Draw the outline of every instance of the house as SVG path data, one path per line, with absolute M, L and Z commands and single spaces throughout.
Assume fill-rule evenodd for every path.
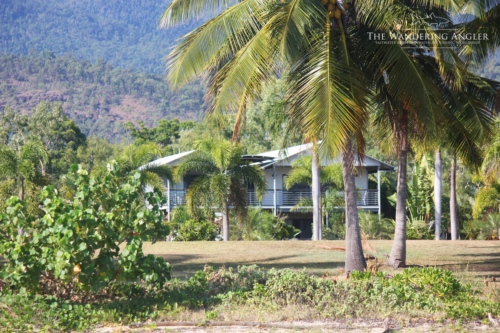
M 284 187 L 284 179 L 291 170 L 293 161 L 305 155 L 311 154 L 312 144 L 304 144 L 298 146 L 290 147 L 283 150 L 275 150 L 252 155 L 243 155 L 243 159 L 260 166 L 264 171 L 268 184 L 268 190 L 260 203 L 257 199 L 255 193 L 252 189 L 248 189 L 248 201 L 250 206 L 259 206 L 263 209 L 272 210 L 275 215 L 279 213 L 286 213 L 288 221 L 301 231 L 301 238 L 311 238 L 312 213 L 295 212 L 291 209 L 304 198 L 311 198 L 311 189 L 306 185 L 297 185 L 288 190 Z M 358 191 L 358 208 L 378 213 L 380 218 L 380 184 L 376 190 L 368 188 L 368 175 L 376 173 L 379 181 L 381 172 L 395 171 L 394 167 L 367 155 L 365 155 L 361 163 L 359 158 L 355 157 L 357 172 L 355 180 Z M 172 184 L 166 179 L 167 189 L 166 193 L 167 203 L 163 208 L 168 213 L 177 206 L 185 204 L 185 193 L 197 175 L 193 174 L 187 174 L 181 183 Z M 173 167 L 196 150 L 189 151 L 169 156 L 153 161 L 148 165 L 163 165 L 167 164 Z M 341 162 L 339 157 L 328 160 L 324 159 L 320 162 L 323 166 Z

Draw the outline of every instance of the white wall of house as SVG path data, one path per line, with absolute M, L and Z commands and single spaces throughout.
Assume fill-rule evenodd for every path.
M 357 188 L 362 189 L 368 189 L 368 172 L 366 168 L 362 168 L 360 171 L 358 168 L 358 175 L 359 176 L 355 177 L 355 181 Z
M 276 166 L 276 177 L 277 189 L 285 189 L 283 181 L 283 176 L 291 172 L 292 168 L 288 166 Z M 356 186 L 360 189 L 368 189 L 368 172 L 366 168 L 362 168 L 358 173 L 358 175 L 355 179 Z M 268 189 L 274 189 L 273 176 L 273 169 L 272 168 L 265 170 L 266 179 L 268 184 Z

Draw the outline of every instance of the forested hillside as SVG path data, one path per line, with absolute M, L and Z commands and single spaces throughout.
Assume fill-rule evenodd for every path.
M 2 0 L 0 7 L 0 53 L 28 54 L 31 48 L 41 51 L 47 49 L 59 54 L 71 52 L 80 59 L 96 60 L 100 57 L 113 65 L 125 68 L 131 68 L 152 73 L 162 73 L 164 69 L 163 59 L 175 41 L 199 25 L 199 21 L 167 30 L 157 30 L 157 23 L 161 15 L 168 6 L 170 0 L 135 0 L 131 1 L 115 0 L 67 0 L 63 1 L 53 0 Z
M 205 88 L 197 81 L 173 93 L 162 75 L 144 73 L 112 66 L 101 59 L 93 63 L 88 60 L 80 60 L 73 55 L 57 56 L 51 51 L 45 51 L 38 55 L 32 54 L 25 56 L 4 55 L 0 57 L 0 111 L 6 106 L 27 113 L 42 100 L 62 103 L 64 111 L 89 136 L 95 135 L 116 143 L 124 136 L 123 122 L 131 121 L 135 123 L 141 119 L 148 127 L 156 124 L 159 119 L 173 119 L 188 120 L 201 119 L 203 110 L 202 99 Z

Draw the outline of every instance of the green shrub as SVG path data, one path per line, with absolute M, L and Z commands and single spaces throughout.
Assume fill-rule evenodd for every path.
M 145 256 L 142 250 L 143 241 L 154 241 L 169 234 L 169 227 L 163 223 L 162 213 L 159 209 L 164 202 L 164 198 L 159 190 L 141 195 L 140 173 L 136 172 L 127 178 L 124 184 L 117 164 L 109 164 L 107 173 L 102 178 L 90 178 L 85 170 L 80 170 L 77 165 L 72 165 L 69 174 L 77 178 L 75 200 L 71 202 L 61 198 L 58 191 L 52 186 L 46 186 L 42 191 L 41 200 L 45 214 L 41 219 L 26 214 L 26 203 L 13 196 L 7 202 L 7 214 L 0 216 L 0 254 L 6 261 L 0 272 L 0 277 L 8 283 L 7 288 L 35 293 L 51 294 L 63 299 L 69 299 L 76 295 L 84 295 L 83 299 L 106 288 L 117 282 L 128 282 L 141 281 L 159 288 L 171 277 L 171 266 L 161 258 L 151 255 Z M 150 209 L 141 209 L 144 199 L 149 203 Z M 118 244 L 125 243 L 121 252 Z
M 477 233 L 477 238 L 481 239 L 492 240 L 496 240 L 500 239 L 500 214 L 488 214 L 484 220 L 480 220 L 474 221 L 474 227 Z
M 485 212 L 489 209 L 495 209 L 498 211 L 500 197 L 499 193 L 495 188 L 491 187 L 484 187 L 479 190 L 477 194 L 475 199 L 473 211 L 473 215 L 474 219 L 480 219 Z
M 217 233 L 215 225 L 211 221 L 207 220 L 198 221 L 192 220 L 188 220 L 178 226 L 177 232 L 178 234 L 175 238 L 176 241 L 211 241 L 215 240 Z
M 290 239 L 296 236 L 301 231 L 296 229 L 292 225 L 288 225 L 286 221 L 287 216 L 285 215 L 274 216 L 272 212 L 265 211 L 259 208 L 254 208 L 249 210 L 245 217 L 232 216 L 231 220 L 231 232 L 233 240 L 279 240 Z
M 410 221 L 407 225 L 407 233 L 406 237 L 410 240 L 423 239 L 431 240 L 434 239 L 434 233 L 433 229 L 429 228 L 426 222 L 422 220 L 412 220 L 414 221 Z
M 394 232 L 394 224 L 392 220 L 385 218 L 379 220 L 378 215 L 370 212 L 359 211 L 359 223 L 361 231 L 366 235 L 368 239 L 392 239 Z
M 274 310 L 278 311 L 284 307 L 300 309 L 307 307 L 312 318 L 327 318 L 384 317 L 388 315 L 425 316 L 472 319 L 485 317 L 488 311 L 496 318 L 500 313 L 500 304 L 486 299 L 481 288 L 477 290 L 459 280 L 450 271 L 434 268 L 409 268 L 391 278 L 380 272 L 375 276 L 369 272 L 353 272 L 348 280 L 337 281 L 329 277 L 316 277 L 305 272 L 289 269 L 262 269 L 256 266 L 240 267 L 235 270 L 223 267 L 217 270 L 207 266 L 203 271 L 199 271 L 184 284 L 176 280 L 167 284 L 160 290 L 149 288 L 136 284 L 115 283 L 109 289 L 110 297 L 87 304 L 36 295 L 32 296 L 8 291 L 0 295 L 0 324 L 5 324 L 19 331 L 26 331 L 29 323 L 44 331 L 49 329 L 84 330 L 94 324 L 113 323 L 127 324 L 131 322 L 164 319 L 177 320 L 183 318 L 188 310 L 204 310 L 206 319 L 212 319 L 236 311 L 254 312 Z

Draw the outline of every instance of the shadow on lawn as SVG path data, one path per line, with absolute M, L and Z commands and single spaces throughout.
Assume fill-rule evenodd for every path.
M 457 254 L 454 256 L 467 257 L 496 257 L 500 259 L 500 253 L 477 253 L 475 254 Z
M 306 272 L 317 275 L 321 275 L 328 271 L 331 273 L 334 270 L 344 266 L 344 261 L 320 262 L 313 262 L 303 263 L 299 262 L 277 263 L 272 262 L 301 257 L 298 255 L 293 255 L 264 258 L 258 261 L 254 260 L 242 261 L 235 262 L 231 261 L 221 261 L 213 262 L 209 261 L 201 263 L 188 263 L 189 260 L 203 258 L 203 256 L 189 255 L 160 255 L 166 261 L 173 265 L 173 277 L 185 280 L 194 275 L 199 270 L 203 270 L 205 265 L 212 266 L 215 270 L 225 265 L 226 267 L 235 269 L 239 266 L 243 266 L 256 265 L 262 268 L 267 269 L 275 268 L 278 269 L 289 268 L 297 270 L 301 270 L 305 268 Z

